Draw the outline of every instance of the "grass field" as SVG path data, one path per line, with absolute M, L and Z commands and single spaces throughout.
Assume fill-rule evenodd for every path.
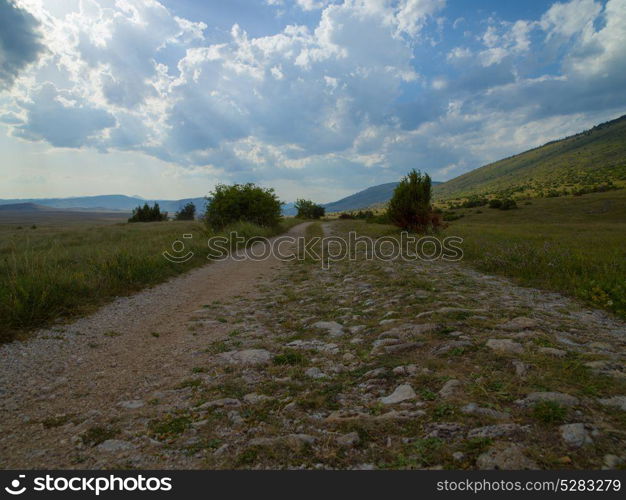
M 48 324 L 60 318 L 70 318 L 88 312 L 112 297 L 127 294 L 158 283 L 207 262 L 207 238 L 209 234 L 200 222 L 163 222 L 130 224 L 126 223 L 107 224 L 100 220 L 86 221 L 47 219 L 35 227 L 16 222 L 0 224 L 0 342 L 18 338 L 30 329 Z M 246 236 L 272 236 L 302 221 L 286 218 L 278 230 L 270 230 L 247 224 L 241 224 L 225 229 L 224 235 L 234 229 Z M 195 256 L 185 263 L 172 263 L 161 254 L 168 249 L 173 256 L 172 243 L 177 240 L 184 241 L 187 250 L 194 252 Z M 182 239 L 182 234 L 193 234 L 191 239 Z
M 569 197 L 534 199 L 527 205 L 521 202 L 518 209 L 504 211 L 487 208 L 455 210 L 455 215 L 460 217 L 443 230 L 442 235 L 457 235 L 463 237 L 464 260 L 479 270 L 512 278 L 520 284 L 556 291 L 581 299 L 589 305 L 611 311 L 622 317 L 626 317 L 626 189 L 612 192 L 590 194 L 580 197 Z M 371 236 L 387 234 L 395 230 L 390 226 L 370 224 L 360 221 L 346 221 L 339 223 Z

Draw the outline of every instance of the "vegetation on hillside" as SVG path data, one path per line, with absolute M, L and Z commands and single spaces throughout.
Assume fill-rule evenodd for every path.
M 492 197 L 521 199 L 531 197 L 556 197 L 566 195 L 582 195 L 587 193 L 608 191 L 626 186 L 626 115 L 615 120 L 604 123 L 586 131 L 498 161 L 469 172 L 434 188 L 434 194 L 438 200 L 451 200 L 466 201 L 475 197 Z
M 277 227 L 281 219 L 281 208 L 282 204 L 277 197 L 273 189 L 260 187 L 250 183 L 245 184 L 225 185 L 218 185 L 211 194 L 204 217 L 207 225 L 213 230 L 221 230 L 230 224 L 241 222 L 248 222 L 263 227 Z

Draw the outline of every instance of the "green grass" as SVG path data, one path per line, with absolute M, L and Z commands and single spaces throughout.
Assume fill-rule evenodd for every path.
M 459 209 L 464 217 L 450 224 L 444 234 L 463 236 L 464 259 L 482 271 L 514 277 L 521 284 L 557 291 L 579 298 L 593 306 L 609 310 L 622 317 L 626 317 L 626 190 L 610 192 L 589 194 L 582 197 L 565 197 L 533 200 L 532 205 L 521 205 L 519 209 L 506 211 L 487 209 L 478 214 L 472 209 Z
M 22 337 L 30 329 L 48 325 L 61 318 L 70 318 L 90 312 L 95 307 L 114 297 L 131 293 L 207 263 L 207 239 L 209 235 L 203 224 L 185 221 L 126 224 L 51 224 L 27 231 L 9 224 L 0 226 L 0 343 Z M 285 219 L 278 229 L 263 228 L 245 223 L 236 224 L 224 230 L 224 236 L 236 231 L 247 238 L 255 236 L 273 236 L 300 222 L 295 219 Z M 177 256 L 171 249 L 175 240 L 185 241 L 185 249 L 181 254 L 191 251 L 195 254 L 189 261 L 182 263 L 171 262 L 162 255 L 165 250 Z M 192 239 L 182 239 L 183 234 L 193 234 Z

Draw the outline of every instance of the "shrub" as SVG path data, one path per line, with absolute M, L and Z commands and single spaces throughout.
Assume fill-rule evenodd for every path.
M 309 200 L 298 199 L 295 204 L 295 208 L 297 209 L 297 213 L 296 217 L 306 219 L 319 219 L 325 215 L 325 209 L 324 207 Z
M 249 222 L 264 227 L 276 227 L 281 219 L 281 208 L 282 204 L 278 199 L 273 189 L 260 187 L 250 183 L 245 184 L 225 185 L 218 185 L 211 195 L 205 214 L 205 223 L 214 230 L 220 230 L 230 224 L 241 222 Z
M 155 203 L 151 208 L 146 202 L 143 207 L 139 206 L 133 210 L 132 215 L 128 220 L 128 222 L 147 222 L 162 221 L 167 220 L 168 216 L 168 212 L 161 212 L 160 208 L 158 203 Z
M 195 205 L 191 202 L 189 202 L 180 210 L 175 214 L 175 220 L 195 220 L 196 209 Z
M 501 208 L 502 204 L 502 201 L 498 199 L 493 199 L 489 201 L 489 208 L 497 209 Z
M 506 199 L 502 201 L 502 204 L 500 208 L 502 210 L 507 210 L 517 208 L 517 205 L 514 199 Z
M 429 175 L 414 170 L 404 177 L 395 189 L 393 196 L 388 205 L 387 215 L 391 223 L 406 231 L 423 232 L 441 225 L 441 216 L 433 211 L 431 203 L 431 180 Z

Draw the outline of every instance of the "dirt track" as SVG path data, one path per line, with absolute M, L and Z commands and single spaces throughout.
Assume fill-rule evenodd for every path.
M 66 461 L 73 444 L 68 442 L 61 427 L 41 426 L 39 422 L 61 415 L 92 415 L 88 422 L 97 421 L 100 414 L 115 415 L 119 401 L 143 400 L 158 388 L 168 387 L 172 380 L 180 380 L 198 360 L 199 351 L 207 342 L 207 337 L 190 336 L 187 321 L 192 313 L 206 305 L 237 296 L 249 297 L 257 293 L 257 284 L 284 263 L 274 257 L 261 261 L 224 259 L 210 264 L 129 297 L 120 298 L 91 315 L 62 328 L 39 331 L 34 338 L 0 347 L 0 467 L 5 468 L 49 466 L 72 466 Z M 294 236 L 302 235 L 308 222 L 292 228 L 288 234 Z M 212 328 L 217 336 L 224 331 L 225 326 L 216 321 Z

